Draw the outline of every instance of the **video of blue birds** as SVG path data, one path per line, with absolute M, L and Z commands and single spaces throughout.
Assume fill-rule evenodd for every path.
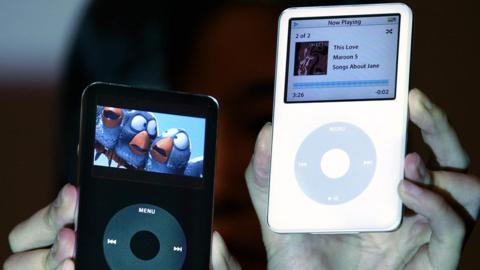
M 138 170 L 161 173 L 181 175 L 203 178 L 203 162 L 205 138 L 205 119 L 198 117 L 142 111 L 104 106 L 97 106 L 96 115 L 94 165 L 98 166 Z

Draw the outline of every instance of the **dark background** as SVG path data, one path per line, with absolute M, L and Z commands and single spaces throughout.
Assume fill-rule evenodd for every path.
M 193 4 L 162 4 L 161 8 L 148 3 L 138 6 L 117 4 L 111 1 L 98 1 L 81 15 L 65 56 L 61 79 L 57 84 L 47 80 L 33 80 L 34 74 L 28 74 L 15 80 L 0 76 L 0 140 L 2 152 L 0 156 L 0 211 L 3 215 L 0 224 L 0 263 L 9 255 L 7 236 L 13 226 L 53 200 L 57 191 L 68 179 L 73 180 L 73 171 L 78 100 L 79 93 L 86 84 L 94 80 L 105 80 L 166 89 L 185 90 L 210 94 L 217 97 L 221 105 L 217 163 L 215 219 L 214 226 L 224 237 L 230 250 L 246 269 L 265 269 L 265 255 L 256 218 L 244 183 L 243 174 L 252 153 L 256 134 L 264 122 L 270 118 L 275 63 L 276 31 L 277 18 L 283 8 L 293 5 L 311 4 L 304 1 L 251 1 L 245 2 L 209 1 Z M 475 84 L 478 68 L 478 54 L 476 48 L 478 32 L 474 1 L 459 0 L 443 1 L 405 1 L 413 10 L 415 16 L 411 86 L 420 88 L 444 109 L 471 157 L 471 173 L 480 175 L 480 151 L 476 139 L 480 138 L 479 120 L 480 112 L 478 88 Z M 478 223 L 465 248 L 460 269 L 475 269 L 479 263 L 480 229 Z M 419 151 L 426 160 L 431 158 L 428 149 L 423 145 L 417 129 L 410 128 L 409 151 Z M 9 73 L 9 67 L 0 64 L 0 75 Z M 1 27 L 16 28 L 14 24 Z

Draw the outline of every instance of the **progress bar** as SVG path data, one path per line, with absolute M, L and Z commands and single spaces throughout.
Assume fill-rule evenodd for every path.
M 327 88 L 350 87 L 354 87 L 377 86 L 386 86 L 390 83 L 389 82 L 388 80 L 357 80 L 353 81 L 341 81 L 319 82 L 313 82 L 297 83 L 293 83 L 293 88 L 295 89 L 318 88 Z

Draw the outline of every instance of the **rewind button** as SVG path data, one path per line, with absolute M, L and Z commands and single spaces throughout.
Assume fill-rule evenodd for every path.
M 115 239 L 107 239 L 107 245 L 117 245 L 117 240 Z

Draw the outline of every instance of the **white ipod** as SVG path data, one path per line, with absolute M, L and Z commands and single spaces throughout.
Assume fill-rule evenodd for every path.
M 282 13 L 279 20 L 274 101 L 272 151 L 268 213 L 268 223 L 273 231 L 287 233 L 348 233 L 395 230 L 400 224 L 402 219 L 402 205 L 397 192 L 397 185 L 403 177 L 406 142 L 407 112 L 412 21 L 412 13 L 409 7 L 403 4 L 360 5 L 290 8 Z

